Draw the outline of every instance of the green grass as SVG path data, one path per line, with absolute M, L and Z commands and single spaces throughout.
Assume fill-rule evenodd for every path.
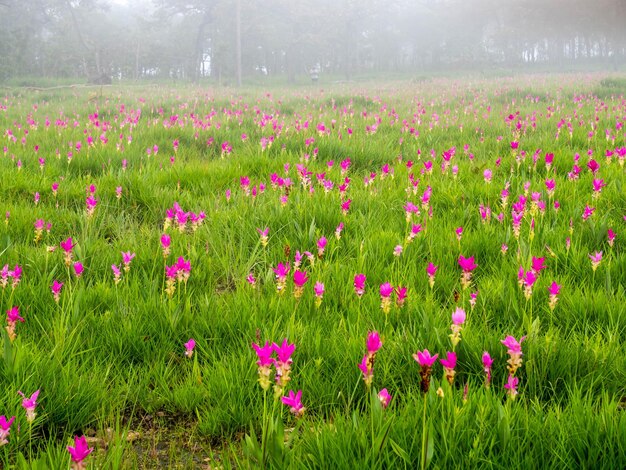
M 339 84 L 322 91 L 317 87 L 230 90 L 108 87 L 95 94 L 87 90 L 11 91 L 2 102 L 0 117 L 4 151 L 0 156 L 0 213 L 10 213 L 5 224 L 0 221 L 0 266 L 23 267 L 22 280 L 14 290 L 10 283 L 0 293 L 2 312 L 16 305 L 26 322 L 17 324 L 15 341 L 2 329 L 0 415 L 17 417 L 0 455 L 3 468 L 65 468 L 71 462 L 66 448 L 75 436 L 87 435 L 94 451 L 85 461 L 89 468 L 197 468 L 201 466 L 299 468 L 405 467 L 617 468 L 626 466 L 624 265 L 626 199 L 624 157 L 605 158 L 606 152 L 624 147 L 625 100 L 619 97 L 624 77 L 596 75 L 531 76 L 496 81 L 439 79 L 415 82 Z M 280 342 L 285 338 L 296 345 L 288 390 L 302 390 L 304 416 L 298 420 L 259 386 L 253 343 Z M 430 392 L 420 391 L 420 368 L 411 355 L 424 348 L 443 357 L 450 349 L 451 314 L 459 306 L 467 311 L 453 387 L 443 379 L 442 365 L 434 364 Z M 507 349 L 499 342 L 507 336 L 525 336 L 517 399 L 506 397 Z M 170 224 L 171 254 L 164 260 L 160 241 L 166 213 L 177 201 L 183 210 L 207 216 L 195 230 Z M 363 356 L 368 331 L 379 331 L 384 344 L 376 356 L 372 389 L 369 393 L 357 365 Z M 409 288 L 406 305 L 382 312 L 378 286 L 386 282 Z M 165 268 L 181 257 L 192 264 L 188 282 L 179 282 L 171 299 L 166 293 Z M 518 285 L 518 267 L 528 270 L 533 256 L 546 259 L 529 300 Z M 424 227 L 410 244 L 404 206 L 408 200 L 421 207 L 425 188 L 432 187 L 431 201 L 411 221 Z M 302 266 L 309 278 L 301 298 L 294 297 L 293 265 L 295 252 L 312 252 L 314 263 L 304 256 Z M 461 289 L 458 255 L 474 256 L 477 264 L 470 289 Z M 524 194 L 526 181 L 530 183 L 519 239 L 513 233 L 511 207 Z M 80 279 L 65 265 L 60 241 L 74 239 L 73 260 L 85 265 Z M 28 396 L 40 389 L 35 422 L 27 423 L 18 389 Z M 280 261 L 293 264 L 284 293 L 277 294 L 273 269 Z M 598 198 L 593 197 L 588 150 L 600 164 L 598 175 L 606 184 Z M 137 254 L 117 285 L 110 265 L 122 265 L 122 251 Z M 484 388 L 483 350 L 494 358 L 492 388 Z M 87 186 L 95 185 L 98 203 L 93 216 L 86 216 L 85 199 Z M 555 310 L 549 308 L 548 286 L 554 281 L 563 286 Z M 362 299 L 355 295 L 352 281 L 358 272 L 368 276 Z M 294 182 L 289 191 L 271 186 L 272 173 Z M 309 170 L 313 194 L 300 182 L 297 163 Z M 52 224 L 36 243 L 34 224 L 39 218 Z M 385 410 L 374 393 L 385 387 L 393 397 Z M 54 301 L 50 287 L 54 279 L 64 283 L 58 304 Z M 430 261 L 439 267 L 431 290 L 425 268 Z M 445 173 L 441 170 L 443 151 L 457 149 Z M 319 280 L 326 288 L 318 308 L 312 286 Z M 239 182 L 247 175 L 258 195 L 246 195 Z M 603 261 L 594 273 L 588 254 L 603 251 Z M 545 214 L 530 207 L 533 191 L 546 205 Z M 184 343 L 191 337 L 198 343 L 191 359 L 185 356 Z M 323 235 L 329 240 L 324 255 L 318 259 L 316 241 Z M 268 247 L 262 247 L 257 228 L 270 227 Z M 326 192 L 316 176 L 324 172 L 334 189 Z M 544 179 L 556 179 L 555 195 L 547 195 Z M 479 204 L 492 208 L 490 221 L 481 220 Z M 579 153 L 580 177 L 567 178 Z M 550 171 L 543 162 L 546 151 L 556 155 Z M 581 219 L 586 204 L 596 208 L 591 219 Z M 263 152 L 259 140 L 272 136 L 275 141 Z M 343 175 L 338 164 L 349 157 L 351 168 Z M 507 208 L 502 208 L 501 193 L 509 183 Z M 330 129 L 328 136 L 316 133 L 318 122 Z M 345 198 L 353 201 L 346 215 L 340 208 Z M 250 272 L 258 280 L 255 289 L 245 281 Z M 617 233 L 613 246 L 608 245 L 607 229 Z M 482 178 L 487 167 L 494 172 L 490 184 Z M 338 187 L 351 178 L 343 200 Z M 228 155 L 220 150 L 226 140 L 234 150 Z M 340 223 L 346 224 L 339 240 L 334 234 Z M 518 119 L 508 125 L 504 118 L 518 112 Z M 511 151 L 510 141 L 520 141 L 518 153 Z M 470 306 L 470 292 L 478 292 L 475 306 Z M 409 175 L 420 180 L 413 193 Z M 381 177 L 387 163 L 394 173 Z M 432 173 L 421 171 L 433 159 Z M 463 226 L 460 242 L 454 231 Z

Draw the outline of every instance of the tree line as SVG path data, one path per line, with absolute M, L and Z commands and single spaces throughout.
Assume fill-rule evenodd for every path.
M 63 0 L 0 0 L 0 80 L 22 77 L 84 77 L 91 80 L 164 78 L 196 81 L 207 78 L 226 84 L 236 84 L 246 80 L 280 76 L 289 80 L 326 74 L 348 79 L 360 74 L 415 73 L 452 69 L 539 66 L 567 67 L 573 64 L 595 64 L 608 68 L 623 67 L 626 62 L 626 0 L 264 0 Z

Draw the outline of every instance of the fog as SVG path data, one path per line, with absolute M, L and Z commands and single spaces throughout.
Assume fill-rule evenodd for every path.
M 626 66 L 626 0 L 230 0 L 0 0 L 0 83 L 37 78 L 63 78 L 102 83 L 119 80 L 144 80 L 169 79 L 230 85 L 275 81 L 296 82 L 353 80 L 359 78 L 417 77 L 457 71 L 510 72 L 525 70 L 623 70 Z

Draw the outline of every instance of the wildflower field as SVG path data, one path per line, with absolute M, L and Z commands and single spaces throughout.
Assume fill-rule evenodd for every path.
M 425 81 L 237 90 L 182 87 L 106 87 L 102 89 L 4 90 L 0 102 L 0 214 L 0 304 L 3 315 L 0 370 L 0 466 L 4 468 L 576 468 L 626 468 L 626 252 L 626 78 L 600 75 L 536 75 L 511 79 L 438 79 Z

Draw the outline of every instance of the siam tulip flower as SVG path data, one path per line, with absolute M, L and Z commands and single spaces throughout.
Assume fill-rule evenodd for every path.
M 518 342 L 514 337 L 510 335 L 500 342 L 507 348 L 507 352 L 510 356 L 507 362 L 510 375 L 515 375 L 516 370 L 522 365 L 522 359 L 521 344 L 526 337 L 522 336 Z
M 593 193 L 592 198 L 596 199 L 599 198 L 602 188 L 606 186 L 606 184 L 603 179 L 596 179 L 594 178 L 592 184 L 593 182 Z
M 116 286 L 120 281 L 121 279 L 121 272 L 118 266 L 114 264 L 110 266 L 112 270 L 114 275 L 114 282 Z
M 72 470 L 83 470 L 85 467 L 84 460 L 94 449 L 90 449 L 85 436 L 80 437 L 76 436 L 74 438 L 74 447 L 71 446 L 67 446 L 67 449 L 70 454 L 72 462 Z
M 469 301 L 471 309 L 473 310 L 476 304 L 477 299 L 478 295 L 479 292 L 477 291 L 470 293 L 470 297 Z
M 537 276 L 534 271 L 530 270 L 523 275 L 522 280 L 524 287 L 524 295 L 527 301 L 532 297 L 532 288 L 537 279 Z
M 263 229 L 258 228 L 256 229 L 260 236 L 261 245 L 265 248 L 268 244 L 268 241 L 269 227 L 266 227 Z
M 463 255 L 460 255 L 458 261 L 459 265 L 463 271 L 461 278 L 461 284 L 464 290 L 465 289 L 470 286 L 471 280 L 472 271 L 476 269 L 477 265 L 475 264 L 474 257 L 465 258 Z
M 615 238 L 616 236 L 615 232 L 610 228 L 607 231 L 608 243 L 610 247 L 613 247 Z
M 25 410 L 26 414 L 26 418 L 29 423 L 31 423 L 35 420 L 36 414 L 35 409 L 38 403 L 36 401 L 41 390 L 37 390 L 32 394 L 30 398 L 26 398 L 22 391 L 18 391 L 18 394 L 23 397 L 22 405 Z
M 505 389 L 507 389 L 507 393 L 511 400 L 514 400 L 515 398 L 518 394 L 517 388 L 519 383 L 519 379 L 518 378 L 513 376 L 514 375 L 509 375 L 507 383 L 504 386 Z
M 51 186 L 52 193 L 56 198 L 58 190 L 59 186 L 59 183 L 57 182 L 53 182 Z
M 407 237 L 407 243 L 411 243 L 416 236 L 421 232 L 422 232 L 423 228 L 421 224 L 412 224 L 410 233 Z
M 389 313 L 391 305 L 391 301 L 390 297 L 394 290 L 393 286 L 389 282 L 381 284 L 379 290 L 381 298 L 381 307 L 384 313 L 387 314 Z
M 589 217 L 591 217 L 592 216 L 595 210 L 596 209 L 587 205 L 586 204 L 582 217 L 585 222 Z
M 130 270 L 130 265 L 133 259 L 134 259 L 136 255 L 137 254 L 129 252 L 123 252 L 121 253 L 123 258 L 124 270 L 127 274 Z
M 76 277 L 79 278 L 81 277 L 84 270 L 84 267 L 82 263 L 77 261 L 73 265 L 73 269 Z
M 435 265 L 431 262 L 430 261 L 426 269 L 427 274 L 429 278 L 429 284 L 431 289 L 434 288 L 435 280 L 435 276 L 438 269 L 438 266 Z
M 466 319 L 466 312 L 462 308 L 458 307 L 452 314 L 452 320 L 451 331 L 452 333 L 448 336 L 450 337 L 453 349 L 453 351 L 461 340 L 460 334 Z
M 258 360 L 257 362 L 259 379 L 258 378 L 259 383 L 264 391 L 268 390 L 271 384 L 270 380 L 271 368 L 273 361 L 272 355 L 274 350 L 272 345 L 267 341 L 264 346 L 260 346 L 252 342 L 252 346 L 257 354 Z
M 461 226 L 455 230 L 457 240 L 460 244 L 462 238 L 463 232 L 463 227 Z
M 419 207 L 412 203 L 412 202 L 408 201 L 403 207 L 405 211 L 406 215 L 406 219 L 407 223 L 411 221 L 413 215 L 419 216 L 420 212 Z
M 293 279 L 295 287 L 294 294 L 295 298 L 300 298 L 302 295 L 304 286 L 308 280 L 307 273 L 304 271 L 296 270 L 293 275 Z
M 185 349 L 186 349 L 185 354 L 186 357 L 191 358 L 193 354 L 196 344 L 195 339 L 191 338 L 187 341 L 189 342 L 184 343 Z
M 508 251 L 508 245 L 506 244 L 502 244 L 501 247 L 501 253 L 504 257 Z
M 247 277 L 246 276 L 246 281 L 254 288 L 256 288 L 256 283 L 257 281 L 253 273 L 249 273 Z
M 386 388 L 383 388 L 378 394 L 378 398 L 380 401 L 383 408 L 383 409 L 387 408 L 391 401 L 392 397 L 388 392 Z
M 98 201 L 95 197 L 89 195 L 86 199 L 86 206 L 87 216 L 90 217 L 94 214 Z
M 426 348 L 424 351 L 417 351 L 413 356 L 414 360 L 419 364 L 421 368 L 420 372 L 421 382 L 421 389 L 424 393 L 428 392 L 430 385 L 430 377 L 433 365 L 436 361 L 438 357 L 438 353 L 432 356 Z
M 344 216 L 346 216 L 347 215 L 351 205 L 352 200 L 350 199 L 347 200 L 341 203 L 341 210 Z
M 177 281 L 182 282 L 186 284 L 190 276 L 191 262 L 184 259 L 184 257 L 179 257 L 175 266 L 177 270 Z
M 587 166 L 588 168 L 593 174 L 594 175 L 596 174 L 600 167 L 598 163 L 593 159 L 592 159 L 588 162 Z
M 316 299 L 315 305 L 318 307 L 321 305 L 324 293 L 324 284 L 319 281 L 315 283 L 314 287 L 314 291 Z
M 122 195 L 123 188 L 121 186 L 117 186 L 115 191 L 116 195 L 116 197 L 119 201 L 121 199 Z
M 38 205 L 38 204 L 40 200 L 40 196 L 39 192 L 35 192 L 34 197 L 34 204 L 37 205 Z
M 545 262 L 545 257 L 540 258 L 534 257 L 532 257 L 531 270 L 533 272 L 537 275 L 539 275 L 542 270 L 546 269 Z
M 457 361 L 457 357 L 455 352 L 447 352 L 447 356 L 446 359 L 440 359 L 440 362 L 444 368 L 444 376 L 451 386 L 453 385 L 455 373 L 455 369 Z
M 317 244 L 318 252 L 317 254 L 320 259 L 323 255 L 327 244 L 327 239 L 323 236 L 318 239 Z
M 301 399 L 302 391 L 300 390 L 295 394 L 291 389 L 288 396 L 281 397 L 282 403 L 290 407 L 291 414 L 292 412 L 297 419 L 303 416 L 306 409 L 302 406 Z
M 354 286 L 355 292 L 358 297 L 362 297 L 365 291 L 365 286 L 366 278 L 365 274 L 357 274 L 354 278 Z
M 394 288 L 394 291 L 396 295 L 396 306 L 398 307 L 402 307 L 406 301 L 408 288 L 406 287 L 401 287 L 399 286 Z
M 484 170 L 483 175 L 484 181 L 489 184 L 491 183 L 492 177 L 492 170 L 487 168 L 487 169 Z
M 15 331 L 16 327 L 18 321 L 23 323 L 25 320 L 20 316 L 18 307 L 16 305 L 10 309 L 6 311 L 6 317 L 7 323 L 6 330 L 9 338 L 12 343 L 15 340 L 17 336 Z
M 165 265 L 166 284 L 165 291 L 168 297 L 172 297 L 176 289 L 176 284 L 178 273 L 178 269 L 176 265 L 169 266 Z
M 492 368 L 493 360 L 489 354 L 489 353 L 485 351 L 482 356 L 482 360 L 483 368 L 485 375 L 485 386 L 487 389 L 490 388 L 492 373 Z
M 548 287 L 549 297 L 549 306 L 550 310 L 554 310 L 555 307 L 558 301 L 558 295 L 560 294 L 560 290 L 562 286 L 553 281 L 551 285 Z
M 282 395 L 282 391 L 290 379 L 290 374 L 292 361 L 291 356 L 295 349 L 295 344 L 289 344 L 286 337 L 281 345 L 274 343 L 272 345 L 272 349 L 276 354 L 277 358 L 274 362 L 276 369 L 275 381 L 276 381 L 274 389 L 276 397 Z
M 595 272 L 600 264 L 602 260 L 602 251 L 598 252 L 595 252 L 593 255 L 591 254 L 588 255 L 591 260 L 592 266 L 592 270 Z
M 51 287 L 51 290 L 53 294 L 54 298 L 54 300 L 58 303 L 60 299 L 60 295 L 63 285 L 64 284 L 56 280 L 55 279 Z
M 342 222 L 341 221 L 335 230 L 335 238 L 338 240 L 342 239 L 341 238 L 341 234 L 344 228 L 344 223 Z
M 290 270 L 289 264 L 278 263 L 277 267 L 273 269 L 276 279 L 277 284 L 276 287 L 278 293 L 283 293 L 286 283 L 287 276 Z
M 555 189 L 555 180 L 553 179 L 546 179 L 545 182 L 545 184 L 547 191 L 549 197 L 552 197 L 554 193 Z
M 8 437 L 10 433 L 10 428 L 13 423 L 15 419 L 15 415 L 8 420 L 6 418 L 3 414 L 0 418 L 0 447 L 8 444 Z
M 35 221 L 34 225 L 35 231 L 35 235 L 34 242 L 37 243 L 41 240 L 43 233 L 43 231 L 45 226 L 45 222 L 43 219 L 39 219 Z
M 72 260 L 72 251 L 75 244 L 72 243 L 72 238 L 70 237 L 64 241 L 60 242 L 60 247 L 64 250 L 65 254 L 64 260 L 66 265 L 66 266 L 70 267 Z
M 403 250 L 403 249 L 401 245 L 396 245 L 393 252 L 394 256 L 399 257 L 401 254 Z
M 162 234 L 160 239 L 163 253 L 163 257 L 166 258 L 169 256 L 170 251 L 171 239 L 170 235 L 166 234 Z

